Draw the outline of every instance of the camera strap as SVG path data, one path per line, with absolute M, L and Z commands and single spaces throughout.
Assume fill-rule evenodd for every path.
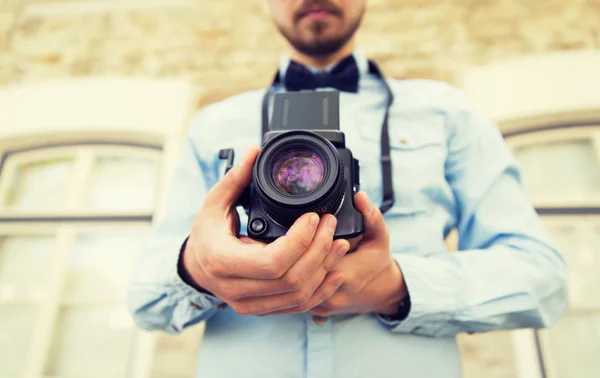
M 392 164 L 390 150 L 389 127 L 389 111 L 394 99 L 392 91 L 379 68 L 375 62 L 368 60 L 369 72 L 379 78 L 383 83 L 387 98 L 386 108 L 382 128 L 381 126 L 380 151 L 380 159 L 382 171 L 382 183 L 383 199 L 380 208 L 382 214 L 386 212 L 394 205 L 394 194 L 393 185 Z M 279 83 L 279 74 L 277 73 L 270 88 L 266 92 L 262 101 L 262 131 L 263 135 L 269 131 L 269 117 L 268 110 L 270 97 L 273 95 L 275 85 Z

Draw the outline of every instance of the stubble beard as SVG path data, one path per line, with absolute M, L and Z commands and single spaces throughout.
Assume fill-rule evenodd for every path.
M 342 35 L 327 37 L 323 36 L 328 26 L 327 21 L 315 21 L 310 24 L 310 31 L 314 37 L 314 41 L 306 41 L 291 32 L 278 27 L 279 31 L 294 48 L 301 53 L 315 58 L 325 57 L 333 54 L 339 50 L 353 37 L 361 23 L 362 17 L 352 24 Z

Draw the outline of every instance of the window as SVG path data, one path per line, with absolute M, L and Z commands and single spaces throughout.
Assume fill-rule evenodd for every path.
M 174 336 L 148 333 L 137 329 L 126 307 L 127 287 L 141 248 L 141 240 L 151 224 L 161 169 L 161 150 L 152 146 L 107 144 L 82 144 L 76 145 L 53 146 L 12 152 L 0 157 L 0 335 L 0 377 L 17 377 L 27 374 L 33 377 L 99 377 L 124 378 L 143 376 L 156 378 L 193 377 L 199 333 L 192 331 L 177 339 L 179 344 L 168 343 Z M 149 344 L 155 345 L 151 367 L 139 366 L 139 356 L 146 352 Z M 185 374 L 169 374 L 164 365 L 172 363 L 174 353 L 185 347 L 176 361 Z
M 511 136 L 507 136 L 507 140 L 521 166 L 524 186 L 556 244 L 565 255 L 569 271 L 571 307 L 566 316 L 555 326 L 550 329 L 540 331 L 537 335 L 543 372 L 547 378 L 565 378 L 569 377 L 588 378 L 596 377 L 600 368 L 600 297 L 600 252 L 597 247 L 600 242 L 600 124 L 577 127 L 559 128 Z

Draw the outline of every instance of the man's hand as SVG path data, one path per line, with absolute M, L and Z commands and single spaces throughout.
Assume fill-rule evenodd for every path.
M 197 285 L 213 294 L 228 304 L 238 313 L 244 315 L 263 315 L 286 309 L 294 313 L 294 309 L 317 306 L 334 293 L 344 280 L 343 272 L 330 272 L 349 248 L 349 243 L 344 240 L 332 241 L 337 222 L 335 216 L 327 215 L 320 219 L 316 213 L 306 214 L 299 218 L 284 236 L 267 245 L 249 239 L 237 237 L 239 221 L 234 205 L 243 190 L 251 181 L 252 167 L 259 151 L 259 148 L 251 148 L 240 163 L 229 171 L 222 180 L 208 192 L 203 205 L 194 222 L 183 257 L 184 267 Z
M 376 313 L 391 315 L 397 312 L 400 301 L 408 294 L 400 268 L 392 257 L 390 250 L 388 229 L 384 221 L 381 211 L 372 203 L 364 191 L 355 195 L 355 205 L 365 218 L 366 230 L 362 241 L 356 251 L 343 257 L 334 269 L 344 274 L 344 284 L 331 296 L 318 306 L 308 311 L 313 314 L 324 316 L 341 314 Z

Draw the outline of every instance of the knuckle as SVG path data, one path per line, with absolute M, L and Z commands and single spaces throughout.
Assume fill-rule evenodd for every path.
M 267 262 L 273 271 L 271 271 L 273 278 L 280 278 L 284 275 L 286 271 L 284 268 L 284 263 L 282 260 L 282 254 L 280 253 L 274 253 L 270 255 L 270 257 Z
M 322 263 L 322 268 L 324 269 L 324 273 L 326 274 L 332 271 L 336 265 L 336 263 L 340 260 L 334 256 L 330 254 L 328 254 Z
M 261 265 L 260 270 L 261 276 L 262 276 L 267 279 L 277 279 L 281 277 L 282 275 L 279 270 L 277 266 L 269 261 L 264 261 L 266 262 Z
M 232 291 L 230 287 L 226 285 L 219 286 L 217 290 L 219 295 L 222 299 L 227 300 L 233 299 Z
M 225 186 L 229 186 L 233 185 L 237 183 L 238 171 L 237 167 L 235 166 L 234 166 L 223 177 L 222 181 Z
M 245 304 L 241 304 L 237 303 L 238 304 L 232 304 L 231 306 L 234 311 L 240 315 L 244 316 L 253 314 L 252 313 L 252 308 L 249 306 Z
M 329 308 L 334 307 L 334 301 L 333 296 L 322 301 L 320 305 Z
M 306 235 L 300 235 L 298 242 L 302 249 L 306 250 L 307 249 L 311 246 L 312 240 L 312 239 L 308 237 L 308 235 L 304 234 Z
M 336 296 L 329 298 L 329 303 L 328 307 L 333 308 L 343 308 L 347 306 L 348 304 L 348 299 L 344 296 Z
M 263 277 L 269 279 L 279 279 L 284 275 L 285 271 L 282 263 L 278 253 L 276 252 L 264 257 L 263 261 L 260 264 L 260 272 Z
M 293 291 L 299 290 L 303 285 L 303 281 L 302 277 L 298 274 L 292 272 L 283 276 L 283 279 L 286 289 Z
M 310 299 L 312 295 L 312 293 L 308 291 L 300 291 L 295 296 L 296 305 L 298 306 L 302 306 L 306 304 Z
M 333 234 L 322 234 L 319 241 L 320 245 L 320 247 L 324 249 L 327 252 L 329 252 L 333 243 Z
M 343 285 L 342 283 L 342 288 L 347 292 L 354 294 L 358 293 L 361 289 L 361 285 L 360 284 L 356 279 L 351 279 L 353 278 L 347 279 L 345 278 Z
M 344 272 L 344 281 L 342 285 L 344 288 L 348 288 L 353 287 L 355 282 L 356 282 L 356 274 L 353 272 L 351 271 L 347 271 L 349 272 Z
M 240 290 L 236 287 L 232 285 L 228 284 L 227 284 L 220 286 L 220 294 L 223 299 L 232 300 L 238 299 L 241 295 Z
M 347 304 L 348 300 L 345 296 L 338 294 L 327 298 L 321 302 L 321 305 L 329 309 L 341 308 L 346 306 L 348 303 Z
M 383 215 L 381 211 L 378 207 L 374 206 L 373 207 L 370 215 L 372 220 L 377 221 L 382 221 L 383 219 Z
M 197 255 L 198 261 L 200 263 L 207 273 L 212 274 L 215 270 L 215 265 L 217 264 L 216 260 L 212 254 L 210 253 L 201 253 Z
M 207 254 L 204 259 L 203 263 L 207 270 L 211 275 L 218 276 L 225 274 L 227 269 L 226 265 L 216 256 L 212 254 Z
M 219 193 L 218 184 L 208 190 L 206 194 L 206 199 L 207 199 L 204 203 L 201 209 L 203 209 L 200 211 L 206 211 L 211 208 L 210 207 L 219 197 Z M 227 176 L 226 174 L 223 179 L 225 181 Z
M 186 252 L 191 252 L 194 256 L 198 262 L 208 259 L 207 258 L 211 255 L 210 248 L 206 243 L 202 241 L 203 237 L 199 230 L 194 231 L 193 228 L 188 239 L 186 247 Z
M 383 226 L 383 233 L 382 231 L 383 236 L 387 239 L 389 239 L 390 232 L 389 234 L 389 229 L 385 223 Z
M 317 242 L 315 246 L 321 250 L 325 253 L 329 253 L 332 247 L 333 243 L 333 234 L 330 234 L 326 232 L 325 232 L 318 236 Z
M 345 282 L 343 285 L 344 290 L 346 291 L 354 294 L 359 292 L 360 290 L 359 286 L 355 283 L 351 282 L 347 283 Z

